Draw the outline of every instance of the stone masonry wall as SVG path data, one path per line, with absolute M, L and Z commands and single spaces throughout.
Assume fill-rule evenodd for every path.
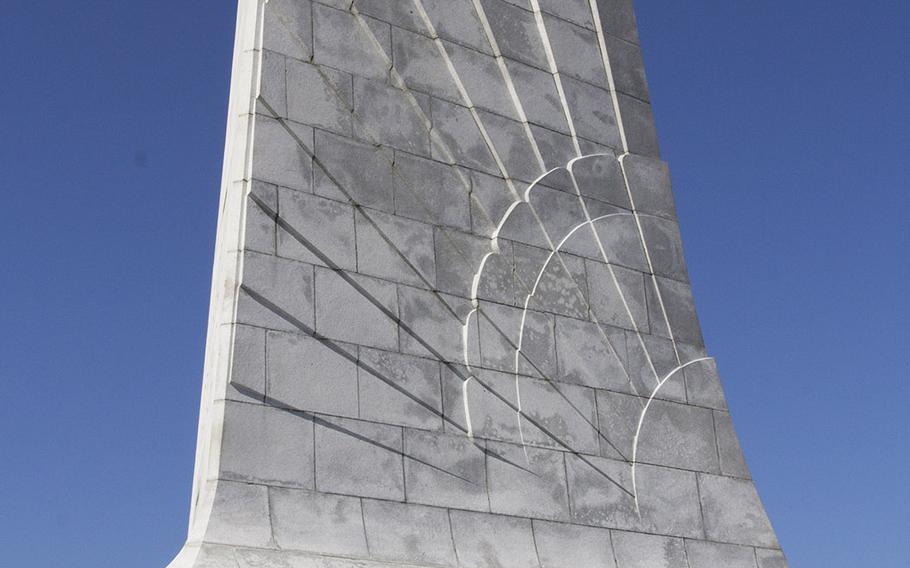
M 170 566 L 229 567 L 692 568 L 781 568 L 786 563 L 743 460 L 713 360 L 707 356 L 691 295 L 667 168 L 660 159 L 631 0 L 240 0 L 192 510 L 187 544 Z

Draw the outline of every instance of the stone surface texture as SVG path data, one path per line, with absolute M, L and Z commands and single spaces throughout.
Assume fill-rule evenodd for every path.
M 675 568 L 784 567 L 787 563 L 753 484 L 726 405 L 714 360 L 707 357 L 686 268 L 668 169 L 661 161 L 631 0 L 240 0 L 189 533 L 171 567 L 380 568 Z

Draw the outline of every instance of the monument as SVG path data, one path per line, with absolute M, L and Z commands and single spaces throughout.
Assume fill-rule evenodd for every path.
M 705 350 L 688 280 L 667 167 L 660 158 L 631 0 L 240 0 L 239 5 L 189 534 L 171 567 L 392 568 L 782 568 L 786 562 L 749 475 L 727 410 L 714 359 Z

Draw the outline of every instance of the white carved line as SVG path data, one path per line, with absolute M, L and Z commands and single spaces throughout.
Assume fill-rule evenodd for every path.
M 636 480 L 637 453 L 639 440 L 641 432 L 647 412 L 650 406 L 660 389 L 678 372 L 693 364 L 714 359 L 711 357 L 702 357 L 690 361 L 684 364 L 681 364 L 669 372 L 658 384 L 649 397 L 639 417 L 633 442 L 631 473 L 632 484 L 636 511 L 640 515 L 640 511 L 638 494 Z
M 633 193 L 630 186 L 624 163 L 625 158 L 630 154 L 627 153 L 620 156 L 619 160 L 627 193 L 629 198 L 642 245 L 648 265 L 654 290 L 660 306 L 662 315 L 669 337 L 671 341 L 676 359 L 678 363 L 682 362 L 680 357 L 676 339 L 671 326 L 667 310 L 660 290 L 647 243 L 644 234 L 640 218 L 640 214 L 637 209 L 635 203 Z
M 570 107 L 567 100 L 555 57 L 538 0 L 531 0 L 531 4 L 542 43 L 544 47 L 550 69 L 553 76 L 559 98 L 565 115 L 577 156 L 581 156 L 582 153 Z
M 630 307 L 626 299 L 613 268 L 613 263 L 610 261 L 596 227 L 591 221 L 591 217 L 580 190 L 574 172 L 575 163 L 582 158 L 577 158 L 570 161 L 568 168 L 573 185 L 579 200 L 582 205 L 582 209 L 591 229 L 595 242 L 604 261 L 607 265 L 610 276 L 622 302 L 643 352 L 654 376 L 656 382 L 659 376 Z M 596 154 L 588 157 L 601 156 L 612 158 L 616 157 L 609 154 Z M 643 247 L 646 247 L 644 241 L 642 240 Z
M 475 9 L 491 47 L 496 62 L 508 90 L 511 99 L 532 149 L 542 171 L 546 171 L 546 165 L 535 138 L 531 130 L 527 117 L 511 76 L 501 52 L 480 0 L 472 0 Z
M 612 101 L 617 125 L 624 153 L 628 153 L 629 149 L 623 123 L 613 74 L 608 51 L 606 46 L 604 33 L 597 3 L 597 0 L 589 0 L 590 7 L 603 63 L 605 75 L 607 79 Z
M 476 108 L 453 63 L 428 14 L 425 9 L 421 0 L 413 0 L 415 8 L 431 35 L 432 40 L 436 46 L 446 65 L 448 71 L 472 117 L 481 135 L 484 140 L 505 180 L 513 197 L 519 198 L 518 192 L 515 188 L 513 181 L 506 168 L 504 163 L 495 147 L 491 138 L 477 112 Z

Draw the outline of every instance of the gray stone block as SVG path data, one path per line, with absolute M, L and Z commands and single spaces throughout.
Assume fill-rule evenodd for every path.
M 789 566 L 784 554 L 778 550 L 756 549 L 756 556 L 758 564 L 758 568 L 788 568 Z
M 487 445 L 489 451 L 487 459 L 488 482 L 491 510 L 495 513 L 500 513 L 523 517 L 566 521 L 570 519 L 565 465 L 563 461 L 564 452 L 492 442 Z
M 686 546 L 690 568 L 756 568 L 756 557 L 752 548 L 740 546 L 701 541 L 687 541 Z
M 673 219 L 677 217 L 669 174 L 669 170 L 666 163 L 658 159 L 630 154 L 623 159 L 622 167 L 635 203 L 636 210 L 645 213 Z
M 492 54 L 491 48 L 479 18 L 474 9 L 472 0 L 422 0 L 422 4 L 439 37 L 465 45 L 482 52 Z
M 543 70 L 549 70 L 545 46 L 533 13 L 501 0 L 480 0 L 494 37 L 502 54 L 509 58 L 527 63 Z
M 435 42 L 429 37 L 397 28 L 393 28 L 392 36 L 394 68 L 400 75 L 408 89 L 419 91 L 457 103 L 462 103 L 462 96 L 447 66 L 446 60 Z
M 707 536 L 710 540 L 771 548 L 778 548 L 779 544 L 759 498 L 751 481 L 730 478 L 704 474 L 699 474 L 699 486 Z
M 299 324 L 312 327 L 314 318 L 313 305 L 313 266 L 306 264 L 247 251 L 244 255 L 243 276 L 242 280 L 244 288 L 240 291 L 236 319 L 237 323 L 243 323 L 257 326 L 289 331 L 299 331 Z
M 587 320 L 589 316 L 589 295 L 585 267 L 585 261 L 581 258 L 561 251 L 548 260 L 549 252 L 542 249 L 535 249 L 519 244 L 514 244 L 514 252 L 516 268 L 517 296 L 515 300 L 518 305 L 524 306 L 527 299 L 528 309 Z
M 532 444 L 557 448 L 571 448 L 576 451 L 594 455 L 599 452 L 599 440 L 594 390 L 584 387 L 528 378 L 519 380 L 522 408 L 523 413 L 529 418 L 523 419 L 523 427 L 525 442 Z
M 316 269 L 316 331 L 329 338 L 367 346 L 397 350 L 398 344 L 398 328 L 395 318 L 398 313 L 396 290 L 394 285 L 384 281 L 353 274 L 342 275 L 338 272 L 320 267 Z M 360 325 L 348 325 L 356 319 Z
M 298 490 L 279 488 L 269 488 L 276 544 L 283 549 L 300 550 L 319 553 L 366 557 L 367 547 L 360 499 Z
M 515 354 L 521 341 L 521 354 L 518 359 L 518 372 L 527 375 L 543 377 L 552 377 L 556 372 L 554 329 L 554 316 L 503 305 L 486 302 L 480 302 L 477 315 L 481 352 L 482 367 L 512 372 L 516 371 L 515 366 Z
M 411 430 L 405 430 L 404 450 L 405 456 L 405 478 L 409 502 L 453 508 L 488 511 L 489 505 L 486 489 L 486 474 L 485 457 L 482 442 L 473 440 L 460 432 L 452 435 Z
M 601 454 L 606 457 L 630 461 L 632 457 L 633 442 L 637 424 L 646 400 L 636 396 L 598 389 L 597 394 L 598 421 L 600 432 Z M 628 383 L 623 390 L 629 390 Z
M 312 42 L 312 3 L 308 0 L 270 0 L 265 7 L 263 30 L 263 48 L 269 50 L 284 54 L 299 60 L 306 60 L 310 58 L 313 49 Z
M 548 35 L 559 72 L 603 88 L 607 88 L 608 84 L 603 61 L 595 31 L 584 28 L 545 14 L 544 19 Z
M 452 510 L 450 514 L 456 551 L 460 567 L 465 568 L 539 568 L 532 530 L 531 521 L 527 519 Z
M 360 272 L 392 281 L 405 283 L 424 288 L 434 288 L 436 280 L 436 272 L 432 226 L 404 218 L 375 211 L 368 212 L 361 210 L 356 213 L 357 243 L 357 265 Z
M 419 93 L 408 93 L 383 81 L 370 80 L 354 77 L 354 112 L 355 116 L 354 131 L 358 137 L 373 144 L 381 144 L 416 154 L 430 156 L 429 125 L 424 123 L 424 109 L 429 109 L 429 100 L 427 96 Z
M 574 228 L 585 221 L 583 209 L 576 195 L 568 192 L 550 188 L 539 183 L 530 190 L 528 204 L 517 207 L 510 215 L 500 235 L 514 241 L 544 249 L 548 252 L 558 245 L 563 238 Z M 565 252 L 573 252 L 590 256 L 596 253 L 596 248 L 590 247 L 576 250 L 577 245 L 573 239 L 572 245 L 564 248 Z M 555 185 L 558 180 L 555 173 L 541 180 Z M 529 287 L 533 284 L 533 275 L 525 278 Z M 570 179 L 566 175 L 558 177 L 570 185 Z M 529 269 L 540 269 L 540 262 L 535 266 L 529 266 Z
M 700 514 L 696 474 L 668 468 L 639 464 L 636 468 L 638 493 L 642 519 L 646 532 L 691 538 L 703 538 L 705 533 L 704 525 Z
M 263 116 L 258 116 L 256 121 L 255 136 L 253 151 L 253 160 L 257 165 L 254 177 L 260 180 L 308 192 L 312 186 L 312 160 L 304 148 L 312 148 L 313 134 L 312 128 L 294 123 L 285 123 L 290 132 L 279 121 Z
M 268 383 L 267 394 L 277 404 L 294 409 L 356 418 L 358 414 L 357 395 L 357 347 L 328 341 L 321 341 L 307 335 L 276 332 L 269 332 L 267 342 Z
M 560 75 L 567 102 L 571 112 L 577 135 L 587 139 L 615 149 L 621 149 L 621 143 L 611 95 L 606 89 L 573 78 L 567 75 Z
M 405 286 L 399 286 L 399 296 L 402 322 L 404 326 L 401 330 L 401 351 L 407 353 L 451 362 L 464 363 L 464 349 L 462 339 L 463 324 L 472 308 L 470 301 L 466 299 Z M 475 336 L 469 350 L 473 361 L 477 356 L 477 341 Z
M 269 51 L 262 51 L 259 91 L 259 97 L 269 105 L 274 113 L 281 117 L 287 117 L 287 85 L 285 56 Z M 268 115 L 273 114 L 260 102 L 257 106 L 258 111 Z
M 652 335 L 640 334 L 630 331 L 626 335 L 626 343 L 628 352 L 626 367 L 629 371 L 638 394 L 646 397 L 655 392 L 655 398 L 683 402 L 687 402 L 684 380 L 684 370 L 678 371 L 665 381 L 663 380 L 679 365 L 673 343 L 667 339 Z M 659 382 L 663 381 L 662 386 L 655 391 Z
M 477 51 L 467 48 L 455 43 L 444 41 L 445 47 L 452 65 L 460 81 L 464 87 L 474 106 L 487 110 L 502 116 L 517 120 L 518 115 L 498 65 L 493 57 Z
M 316 131 L 316 154 L 322 166 L 316 168 L 315 177 L 315 192 L 324 196 L 344 201 L 350 200 L 359 205 L 380 209 L 387 212 L 394 212 L 394 191 L 395 179 L 392 167 L 393 161 L 393 151 L 360 143 L 322 131 Z
M 378 422 L 440 431 L 443 427 L 440 364 L 436 361 L 384 351 L 362 348 L 360 352 L 359 375 L 359 401 L 361 418 Z
M 586 202 L 591 199 L 608 203 L 626 209 L 631 209 L 622 169 L 616 158 L 611 151 L 607 156 L 589 156 L 575 161 L 572 167 L 572 174 L 577 185 L 577 191 L 582 195 Z
M 534 520 L 532 525 L 541 568 L 616 568 L 609 530 L 568 524 Z
M 718 373 L 716 363 L 713 359 L 691 365 L 684 370 L 687 398 L 689 403 L 723 410 L 727 408 Z M 704 355 L 691 351 L 684 343 L 679 345 L 683 362 L 685 362 Z
M 574 523 L 612 528 L 635 529 L 640 527 L 640 522 L 635 510 L 631 487 L 631 479 L 629 465 L 622 461 L 587 456 L 581 457 L 569 454 L 566 458 L 566 468 L 572 519 Z
M 711 410 L 671 402 L 654 400 L 648 408 L 639 436 L 638 451 L 638 460 L 642 462 L 704 472 L 716 473 L 720 471 L 715 441 L 713 417 Z
M 287 64 L 287 80 L 288 88 L 287 101 L 289 118 L 297 122 L 326 129 L 348 136 L 352 134 L 352 118 L 351 111 L 354 107 L 352 80 L 351 75 L 323 66 L 289 60 Z
M 714 411 L 714 417 L 721 471 L 725 475 L 750 479 L 749 470 L 747 466 L 729 413 Z
M 280 409 L 260 405 L 232 402 L 225 402 L 225 425 L 222 442 L 220 472 L 221 478 L 239 481 L 281 485 L 313 489 L 314 485 L 313 470 L 314 461 L 313 426 L 309 419 Z
M 610 59 L 611 68 L 615 86 L 617 91 L 647 102 L 649 97 L 644 65 L 639 46 L 605 33 L 604 40 Z
M 635 15 L 632 0 L 596 0 L 604 32 L 633 43 L 637 44 L 639 40 Z
M 423 29 L 423 23 L 415 7 L 413 2 L 403 2 L 399 0 L 355 0 L 354 7 L 361 13 L 370 16 L 375 19 L 390 23 L 396 26 L 418 31 Z M 349 5 L 351 0 L 346 0 Z
M 594 30 L 594 25 L 591 8 L 588 0 L 540 0 L 539 4 L 542 11 L 559 17 L 581 26 Z
M 636 512 L 631 481 L 631 467 L 625 462 L 601 458 L 566 455 L 572 515 L 575 521 L 584 524 L 692 538 L 700 538 L 704 535 L 699 508 L 695 474 L 656 466 L 638 465 L 636 469 L 638 494 L 641 516 Z
M 250 195 L 246 201 L 246 210 L 245 229 L 246 249 L 271 255 L 276 254 L 276 224 L 273 212 L 277 211 L 277 187 L 270 184 L 253 180 L 251 184 L 251 194 L 268 204 L 271 212 L 264 210 Z
M 494 174 L 500 173 L 495 160 L 479 129 L 474 117 L 466 107 L 438 99 L 431 100 L 433 127 L 434 132 L 439 135 L 440 142 L 434 141 L 432 151 L 433 158 L 447 162 L 450 154 L 455 163 L 471 168 Z
M 612 536 L 613 548 L 616 558 L 617 568 L 689 568 L 684 541 L 678 538 L 672 538 L 631 532 L 613 531 Z
M 645 301 L 645 282 L 643 273 L 618 266 L 612 266 L 612 274 L 609 266 L 602 262 L 586 261 L 586 270 L 589 294 L 589 300 L 594 318 L 601 324 L 639 331 L 645 333 L 649 330 L 648 321 L 648 313 Z
M 491 239 L 449 229 L 437 228 L 434 235 L 435 254 L 437 263 L 437 287 L 442 291 L 464 297 L 470 297 L 474 277 L 484 256 L 491 253 L 493 244 Z M 480 281 L 482 285 L 478 290 L 478 297 L 491 300 L 512 303 L 514 299 L 514 292 L 512 284 L 512 251 L 510 243 L 500 241 L 500 254 L 492 254 L 485 262 Z
M 594 224 L 597 236 L 603 246 L 603 253 L 598 249 L 599 255 L 596 259 L 602 262 L 604 254 L 610 263 L 633 269 L 642 272 L 648 272 L 648 266 L 641 240 L 641 236 L 635 218 L 619 210 L 620 215 L 614 215 L 602 219 Z
M 556 88 L 556 84 L 553 75 L 548 72 L 507 58 L 505 62 L 512 81 L 528 121 L 564 133 L 569 133 L 565 110 Z M 499 2 L 502 0 L 489 0 Z
M 559 364 L 556 380 L 584 386 L 631 392 L 629 383 L 623 368 L 626 345 L 625 333 L 610 326 L 568 318 L 557 317 L 555 326 L 557 359 Z
M 400 215 L 428 223 L 470 230 L 470 181 L 468 172 L 459 173 L 456 167 L 400 152 L 396 154 L 395 165 L 396 175 L 395 195 L 396 213 Z
M 231 369 L 227 395 L 228 399 L 247 401 L 251 398 L 262 400 L 262 395 L 252 393 L 265 393 L 266 371 L 265 359 L 266 331 L 260 328 L 251 327 L 242 325 L 231 325 L 227 324 L 222 326 L 222 332 L 229 336 L 233 334 L 232 352 L 234 359 Z M 238 386 L 243 392 L 237 391 Z
M 279 192 L 279 213 L 282 220 L 294 230 L 290 232 L 283 227 L 279 228 L 277 246 L 279 256 L 325 266 L 329 264 L 349 270 L 356 268 L 354 215 L 353 208 L 348 204 L 282 188 Z
M 675 340 L 697 345 L 704 345 L 690 285 L 686 283 L 657 276 L 657 286 L 660 291 L 660 298 L 656 294 L 653 280 L 649 278 L 645 287 L 647 292 L 651 331 L 656 335 L 668 337 L 667 320 Z
M 660 154 L 658 141 L 650 104 L 624 94 L 618 93 L 618 100 L 622 122 L 630 152 L 634 154 L 650 157 L 659 158 Z
M 569 135 L 558 132 L 539 126 L 535 124 L 531 124 L 530 129 L 535 140 L 540 150 L 541 155 L 545 163 L 544 168 L 548 170 L 555 168 L 564 167 L 569 160 L 577 156 L 577 152 L 573 143 L 573 139 Z M 515 175 L 521 179 L 525 179 L 525 181 L 533 181 L 535 178 L 525 178 Z
M 269 504 L 266 487 L 262 485 L 255 485 L 222 480 L 217 482 L 217 488 L 205 537 L 206 541 L 214 543 L 226 543 L 243 546 L 266 547 L 272 545 L 272 530 L 270 524 Z
M 391 51 L 391 29 L 389 24 L 364 16 L 359 18 L 346 11 L 342 11 L 317 4 L 313 6 L 314 34 L 314 63 L 325 65 L 363 77 L 376 78 L 384 78 L 388 76 L 389 64 L 387 58 Z
M 688 277 L 678 224 L 672 220 L 648 216 L 641 216 L 640 221 L 645 241 L 654 271 L 657 275 L 681 281 L 688 281 Z
M 470 372 L 462 367 L 456 367 L 458 374 L 450 368 L 443 368 L 443 396 L 445 412 L 448 420 L 445 427 L 448 432 L 455 433 L 468 432 L 468 425 L 464 410 L 466 394 L 474 437 L 482 439 L 489 439 L 519 442 L 521 438 L 519 432 L 519 417 L 516 411 L 517 403 L 514 374 L 475 368 Z M 470 377 L 467 386 L 463 377 Z
M 456 560 L 448 513 L 445 509 L 409 504 L 364 500 L 363 505 L 364 521 L 371 554 L 373 558 L 380 560 L 449 566 L 456 566 Z
M 319 417 L 315 419 L 316 473 L 316 486 L 318 491 L 393 500 L 404 500 L 404 487 L 402 453 L 402 428 L 379 424 L 338 418 Z

